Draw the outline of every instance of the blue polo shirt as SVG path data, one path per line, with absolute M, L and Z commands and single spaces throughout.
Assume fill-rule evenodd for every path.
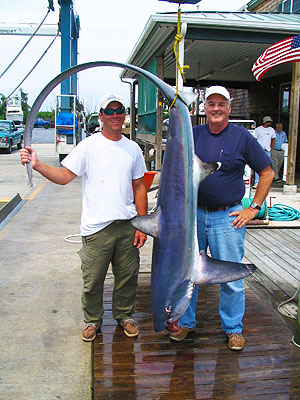
M 287 137 L 285 132 L 283 131 L 282 130 L 279 134 L 276 130 L 275 132 L 276 132 L 275 142 L 273 147 L 275 150 L 282 151 L 282 149 L 281 147 L 283 143 L 288 143 Z
M 272 163 L 270 158 L 251 134 L 245 128 L 229 123 L 225 129 L 218 134 L 212 134 L 209 130 L 208 124 L 193 127 L 194 142 L 196 155 L 204 162 L 220 161 L 222 165 L 221 168 L 212 175 L 208 177 L 200 184 L 198 192 L 198 205 L 213 208 L 223 207 L 241 201 L 245 192 L 245 185 L 243 180 L 245 165 L 247 164 L 255 171 L 259 173 L 265 168 Z

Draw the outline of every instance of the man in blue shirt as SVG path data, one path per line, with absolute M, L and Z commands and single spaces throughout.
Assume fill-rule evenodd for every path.
M 274 146 L 271 152 L 271 158 L 273 162 L 272 167 L 275 173 L 275 179 L 274 177 L 275 182 L 282 182 L 279 176 L 279 173 L 283 163 L 284 156 L 284 152 L 282 148 L 282 144 L 287 143 L 288 143 L 287 136 L 285 132 L 283 130 L 283 125 L 280 121 L 276 124 L 276 128 L 275 133 L 276 133 L 275 142 Z
M 203 162 L 218 161 L 222 164 L 218 171 L 201 182 L 198 192 L 197 231 L 199 250 L 209 250 L 213 258 L 235 262 L 241 262 L 244 255 L 244 241 L 247 222 L 253 219 L 258 213 L 269 191 L 274 175 L 271 165 L 271 159 L 252 135 L 245 128 L 231 124 L 228 120 L 231 110 L 231 101 L 229 92 L 223 86 L 212 86 L 206 90 L 204 108 L 207 118 L 207 124 L 193 127 L 195 152 Z M 220 285 L 220 298 L 219 311 L 222 323 L 221 327 L 227 336 L 229 350 L 242 350 L 244 346 L 244 339 L 242 335 L 242 322 L 245 306 L 245 297 L 243 280 L 239 280 Z M 198 287 L 196 287 L 189 306 L 187 310 L 179 320 L 178 325 L 178 331 L 170 334 L 171 341 L 183 341 L 189 333 L 195 330 L 196 325 L 195 312 L 197 304 Z M 241 200 L 246 192 L 243 177 L 246 163 L 258 173 L 260 178 L 252 204 L 246 209 L 242 209 Z

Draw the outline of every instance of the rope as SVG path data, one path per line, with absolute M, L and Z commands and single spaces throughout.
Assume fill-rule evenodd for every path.
M 45 51 L 42 55 L 34 65 L 24 78 L 18 85 L 9 95 L 7 98 L 9 98 L 22 84 L 28 77 L 31 73 L 36 67 L 45 55 L 52 45 L 58 36 L 59 34 L 59 30 L 56 35 Z
M 80 240 L 73 240 L 70 238 L 82 237 L 81 234 L 71 234 L 73 235 L 69 235 L 65 237 L 64 236 L 64 240 L 69 243 L 82 243 L 82 242 L 81 238 Z
M 296 297 L 298 293 L 300 288 L 298 288 L 293 296 L 289 299 L 279 304 L 277 307 L 278 312 L 287 317 L 294 319 L 296 319 L 296 317 L 292 316 L 286 312 L 280 310 L 281 307 L 287 303 L 292 301 Z
M 189 68 L 189 65 L 185 65 L 181 66 L 179 61 L 179 57 L 178 53 L 179 53 L 178 47 L 179 49 L 179 44 L 182 39 L 181 28 L 181 13 L 180 4 L 179 6 L 177 16 L 178 16 L 177 21 L 177 33 L 175 37 L 174 48 L 174 53 L 176 60 L 176 93 L 172 103 L 170 106 L 171 109 L 173 107 L 179 94 L 178 86 L 178 82 L 179 72 L 183 80 L 183 82 L 187 82 L 186 81 L 184 74 L 184 70 Z
M 276 204 L 274 205 L 268 209 L 269 218 L 270 220 L 279 221 L 289 221 L 297 219 L 300 219 L 300 212 L 297 210 L 289 206 L 281 204 Z
M 2 73 L 0 76 L 0 80 L 1 79 L 3 75 L 4 75 L 17 59 L 33 38 L 36 34 L 41 26 L 44 22 L 50 11 L 50 7 L 49 7 L 47 12 L 45 16 L 34 32 L 22 48 L 17 55 L 8 66 Z

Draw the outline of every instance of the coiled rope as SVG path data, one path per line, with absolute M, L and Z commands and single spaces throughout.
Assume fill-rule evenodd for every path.
M 269 220 L 276 221 L 291 221 L 296 219 L 300 219 L 300 212 L 294 208 L 290 206 L 281 204 L 275 204 L 271 207 L 267 208 L 266 200 L 262 205 L 260 210 L 256 217 L 258 219 L 264 219 L 268 213 Z M 252 198 L 242 198 L 242 205 L 244 209 L 250 206 L 253 200 Z
M 271 220 L 278 221 L 291 221 L 296 219 L 300 219 L 300 212 L 297 210 L 289 206 L 281 204 L 276 204 L 271 207 L 268 210 L 269 219 Z

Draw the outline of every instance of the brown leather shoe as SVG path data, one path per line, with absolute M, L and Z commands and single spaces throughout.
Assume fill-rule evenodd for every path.
M 127 318 L 129 319 L 122 319 L 119 323 L 122 327 L 126 336 L 130 337 L 134 337 L 138 336 L 139 332 L 139 330 L 137 326 L 132 318 Z
M 171 340 L 179 342 L 184 340 L 187 336 L 190 333 L 195 331 L 196 329 L 196 327 L 190 328 L 182 326 L 178 326 L 178 330 L 176 332 L 172 332 L 170 335 L 170 338 Z
M 228 341 L 228 348 L 231 350 L 235 351 L 239 351 L 243 350 L 245 342 L 245 341 L 242 334 L 240 333 L 231 333 L 227 335 Z
M 99 324 L 91 322 L 88 322 L 84 330 L 82 331 L 81 338 L 84 341 L 89 342 L 93 341 L 96 338 L 97 332 L 99 329 Z

